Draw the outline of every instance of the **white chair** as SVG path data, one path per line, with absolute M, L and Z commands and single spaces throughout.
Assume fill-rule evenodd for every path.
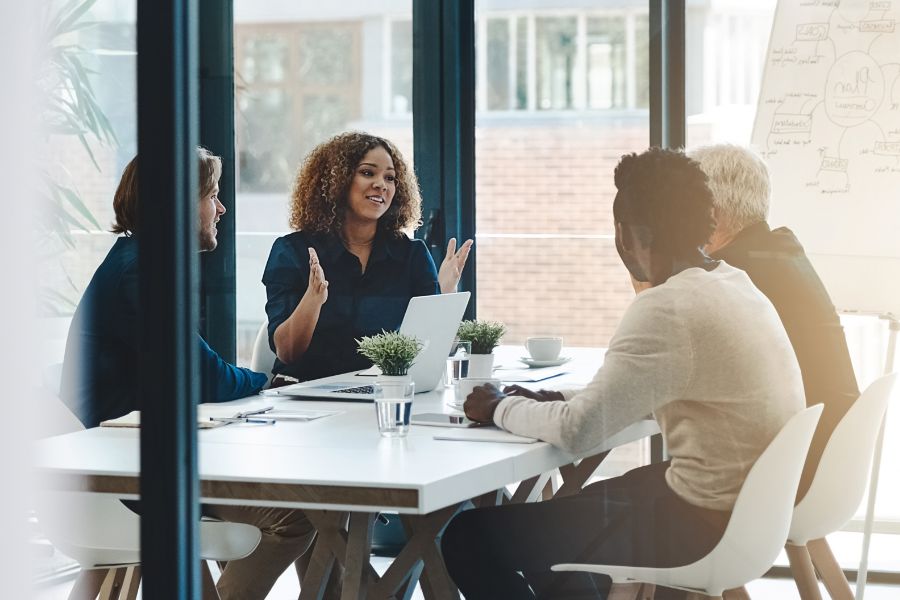
M 94 493 L 41 490 L 36 496 L 38 521 L 41 533 L 59 550 L 79 563 L 82 570 L 69 596 L 70 600 L 94 600 L 99 593 L 101 600 L 116 598 L 132 600 L 136 597 L 140 581 L 140 517 L 127 508 L 115 497 Z M 204 598 L 218 597 L 205 560 L 226 561 L 247 557 L 260 543 L 261 533 L 257 527 L 246 524 L 204 520 L 200 522 L 200 555 L 203 560 Z M 47 414 L 55 414 L 55 433 L 63 433 L 58 430 L 63 414 L 68 417 L 65 422 L 69 431 L 82 430 L 83 426 L 55 395 L 47 392 L 44 396 Z
M 110 580 L 108 571 L 140 566 L 140 518 L 114 497 L 94 493 L 54 492 L 41 492 L 38 519 L 42 532 L 56 548 L 79 563 L 82 570 L 69 598 L 90 599 L 96 598 L 105 579 L 112 594 L 118 594 L 117 587 L 121 586 L 126 598 L 133 598 L 137 591 L 140 578 L 139 570 L 132 569 L 133 575 L 123 582 L 124 570 L 118 574 L 119 583 Z M 253 525 L 203 520 L 200 524 L 200 556 L 202 560 L 229 561 L 246 557 L 256 548 L 261 538 L 261 531 Z M 204 562 L 204 588 L 208 594 L 215 590 Z M 117 597 L 104 594 L 100 598 Z
M 786 541 L 801 472 L 822 408 L 821 404 L 805 409 L 791 418 L 753 465 L 744 481 L 722 539 L 710 553 L 692 564 L 671 568 L 656 568 L 612 565 L 576 564 L 559 564 L 552 567 L 553 571 L 584 571 L 609 575 L 615 584 L 639 583 L 648 585 L 634 585 L 635 598 L 652 598 L 654 585 L 660 585 L 721 599 L 725 590 L 738 589 L 735 595 L 749 598 L 742 588 L 748 582 L 760 577 L 770 568 Z
M 267 374 L 268 378 L 266 388 L 271 383 L 273 376 L 272 371 L 275 361 L 276 356 L 269 346 L 268 335 L 268 322 L 264 321 L 258 332 L 253 348 L 250 365 L 251 370 Z
M 821 600 L 815 571 L 820 575 L 831 598 L 835 600 L 852 600 L 854 596 L 843 572 L 837 563 L 825 538 L 829 534 L 839 530 L 853 517 L 863 497 L 873 458 L 875 442 L 890 399 L 897 389 L 898 373 L 893 373 L 882 377 L 871 384 L 851 407 L 835 428 L 824 450 L 809 490 L 794 510 L 786 550 L 800 595 L 803 600 Z

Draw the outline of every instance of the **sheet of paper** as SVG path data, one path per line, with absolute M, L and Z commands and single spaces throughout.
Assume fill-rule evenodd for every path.
M 436 435 L 432 438 L 436 440 L 457 441 L 511 443 L 521 443 L 528 444 L 537 442 L 537 439 L 516 435 L 494 427 L 487 428 L 457 429 Z
M 559 367 L 549 367 L 547 368 L 506 369 L 498 369 L 494 371 L 494 376 L 504 382 L 509 382 L 522 383 L 543 381 L 552 378 L 568 373 L 567 369 Z
M 278 420 L 291 421 L 310 421 L 338 414 L 342 411 L 314 410 L 301 410 L 279 409 L 274 409 L 259 417 Z

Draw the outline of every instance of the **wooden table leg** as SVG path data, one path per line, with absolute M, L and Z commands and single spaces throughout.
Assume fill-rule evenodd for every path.
M 376 513 L 354 512 L 350 514 L 348 526 L 348 539 L 344 565 L 344 570 L 341 600 L 365 600 L 368 584 L 366 567 L 370 567 L 370 559 L 373 530 Z
M 95 600 L 99 593 L 102 585 L 109 571 L 108 569 L 89 569 L 81 571 L 78 575 L 71 591 L 67 600 Z
M 575 494 L 581 491 L 586 481 L 591 477 L 602 462 L 609 455 L 609 451 L 581 459 L 577 464 L 565 465 L 559 468 L 563 481 L 563 483 L 554 495 L 553 498 L 563 497 Z
M 142 575 L 141 574 L 141 567 L 137 565 L 129 568 L 128 567 L 126 580 L 125 580 L 120 598 L 127 600 L 136 600 L 140 585 Z
M 316 540 L 310 565 L 301 587 L 300 600 L 321 600 L 333 568 L 340 564 L 341 568 L 353 570 L 353 574 L 345 572 L 342 578 L 342 598 L 361 598 L 365 596 L 367 587 L 380 579 L 369 561 L 369 554 L 371 546 L 371 533 L 376 513 L 348 513 L 332 511 L 306 510 L 305 513 L 317 531 Z
M 100 590 L 99 596 L 100 600 L 117 600 L 123 584 L 127 569 L 124 567 L 110 569 L 107 575 Z
M 414 545 L 423 561 L 423 569 L 419 582 L 426 600 L 459 600 L 459 592 L 446 569 L 439 547 L 439 536 L 445 526 L 457 511 L 459 507 L 450 507 L 424 516 L 408 515 L 400 515 L 407 530 L 413 532 L 409 543 Z

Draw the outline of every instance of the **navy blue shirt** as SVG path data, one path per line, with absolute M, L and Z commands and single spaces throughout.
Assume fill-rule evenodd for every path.
M 279 238 L 274 242 L 262 279 L 266 287 L 269 343 L 274 352 L 274 332 L 293 312 L 307 289 L 309 277 L 309 246 L 316 250 L 326 279 L 329 283 L 327 300 L 323 306 L 308 349 L 297 363 L 285 364 L 276 358 L 273 373 L 289 375 L 303 381 L 370 367 L 372 363 L 358 353 L 355 339 L 399 328 L 410 299 L 415 296 L 439 294 L 437 270 L 424 242 L 380 232 L 376 236 L 365 274 L 357 257 L 348 251 L 337 236 L 325 234 L 308 234 L 300 231 Z
M 138 370 L 137 321 L 139 314 L 138 273 L 138 240 L 132 237 L 119 237 L 95 273 L 77 308 L 68 333 L 60 395 L 66 404 L 86 427 L 94 427 L 104 420 L 118 417 L 140 408 L 138 404 Z M 222 402 L 255 394 L 266 384 L 266 375 L 231 365 L 214 352 L 198 333 L 202 385 L 202 402 Z

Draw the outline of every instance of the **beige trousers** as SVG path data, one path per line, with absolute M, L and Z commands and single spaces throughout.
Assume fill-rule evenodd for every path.
M 218 505 L 204 505 L 202 511 L 203 515 L 224 521 L 250 524 L 259 528 L 262 534 L 260 544 L 251 554 L 243 559 L 228 562 L 216 585 L 221 600 L 261 600 L 265 599 L 278 577 L 293 563 L 310 548 L 315 535 L 315 530 L 302 511 L 277 508 Z

